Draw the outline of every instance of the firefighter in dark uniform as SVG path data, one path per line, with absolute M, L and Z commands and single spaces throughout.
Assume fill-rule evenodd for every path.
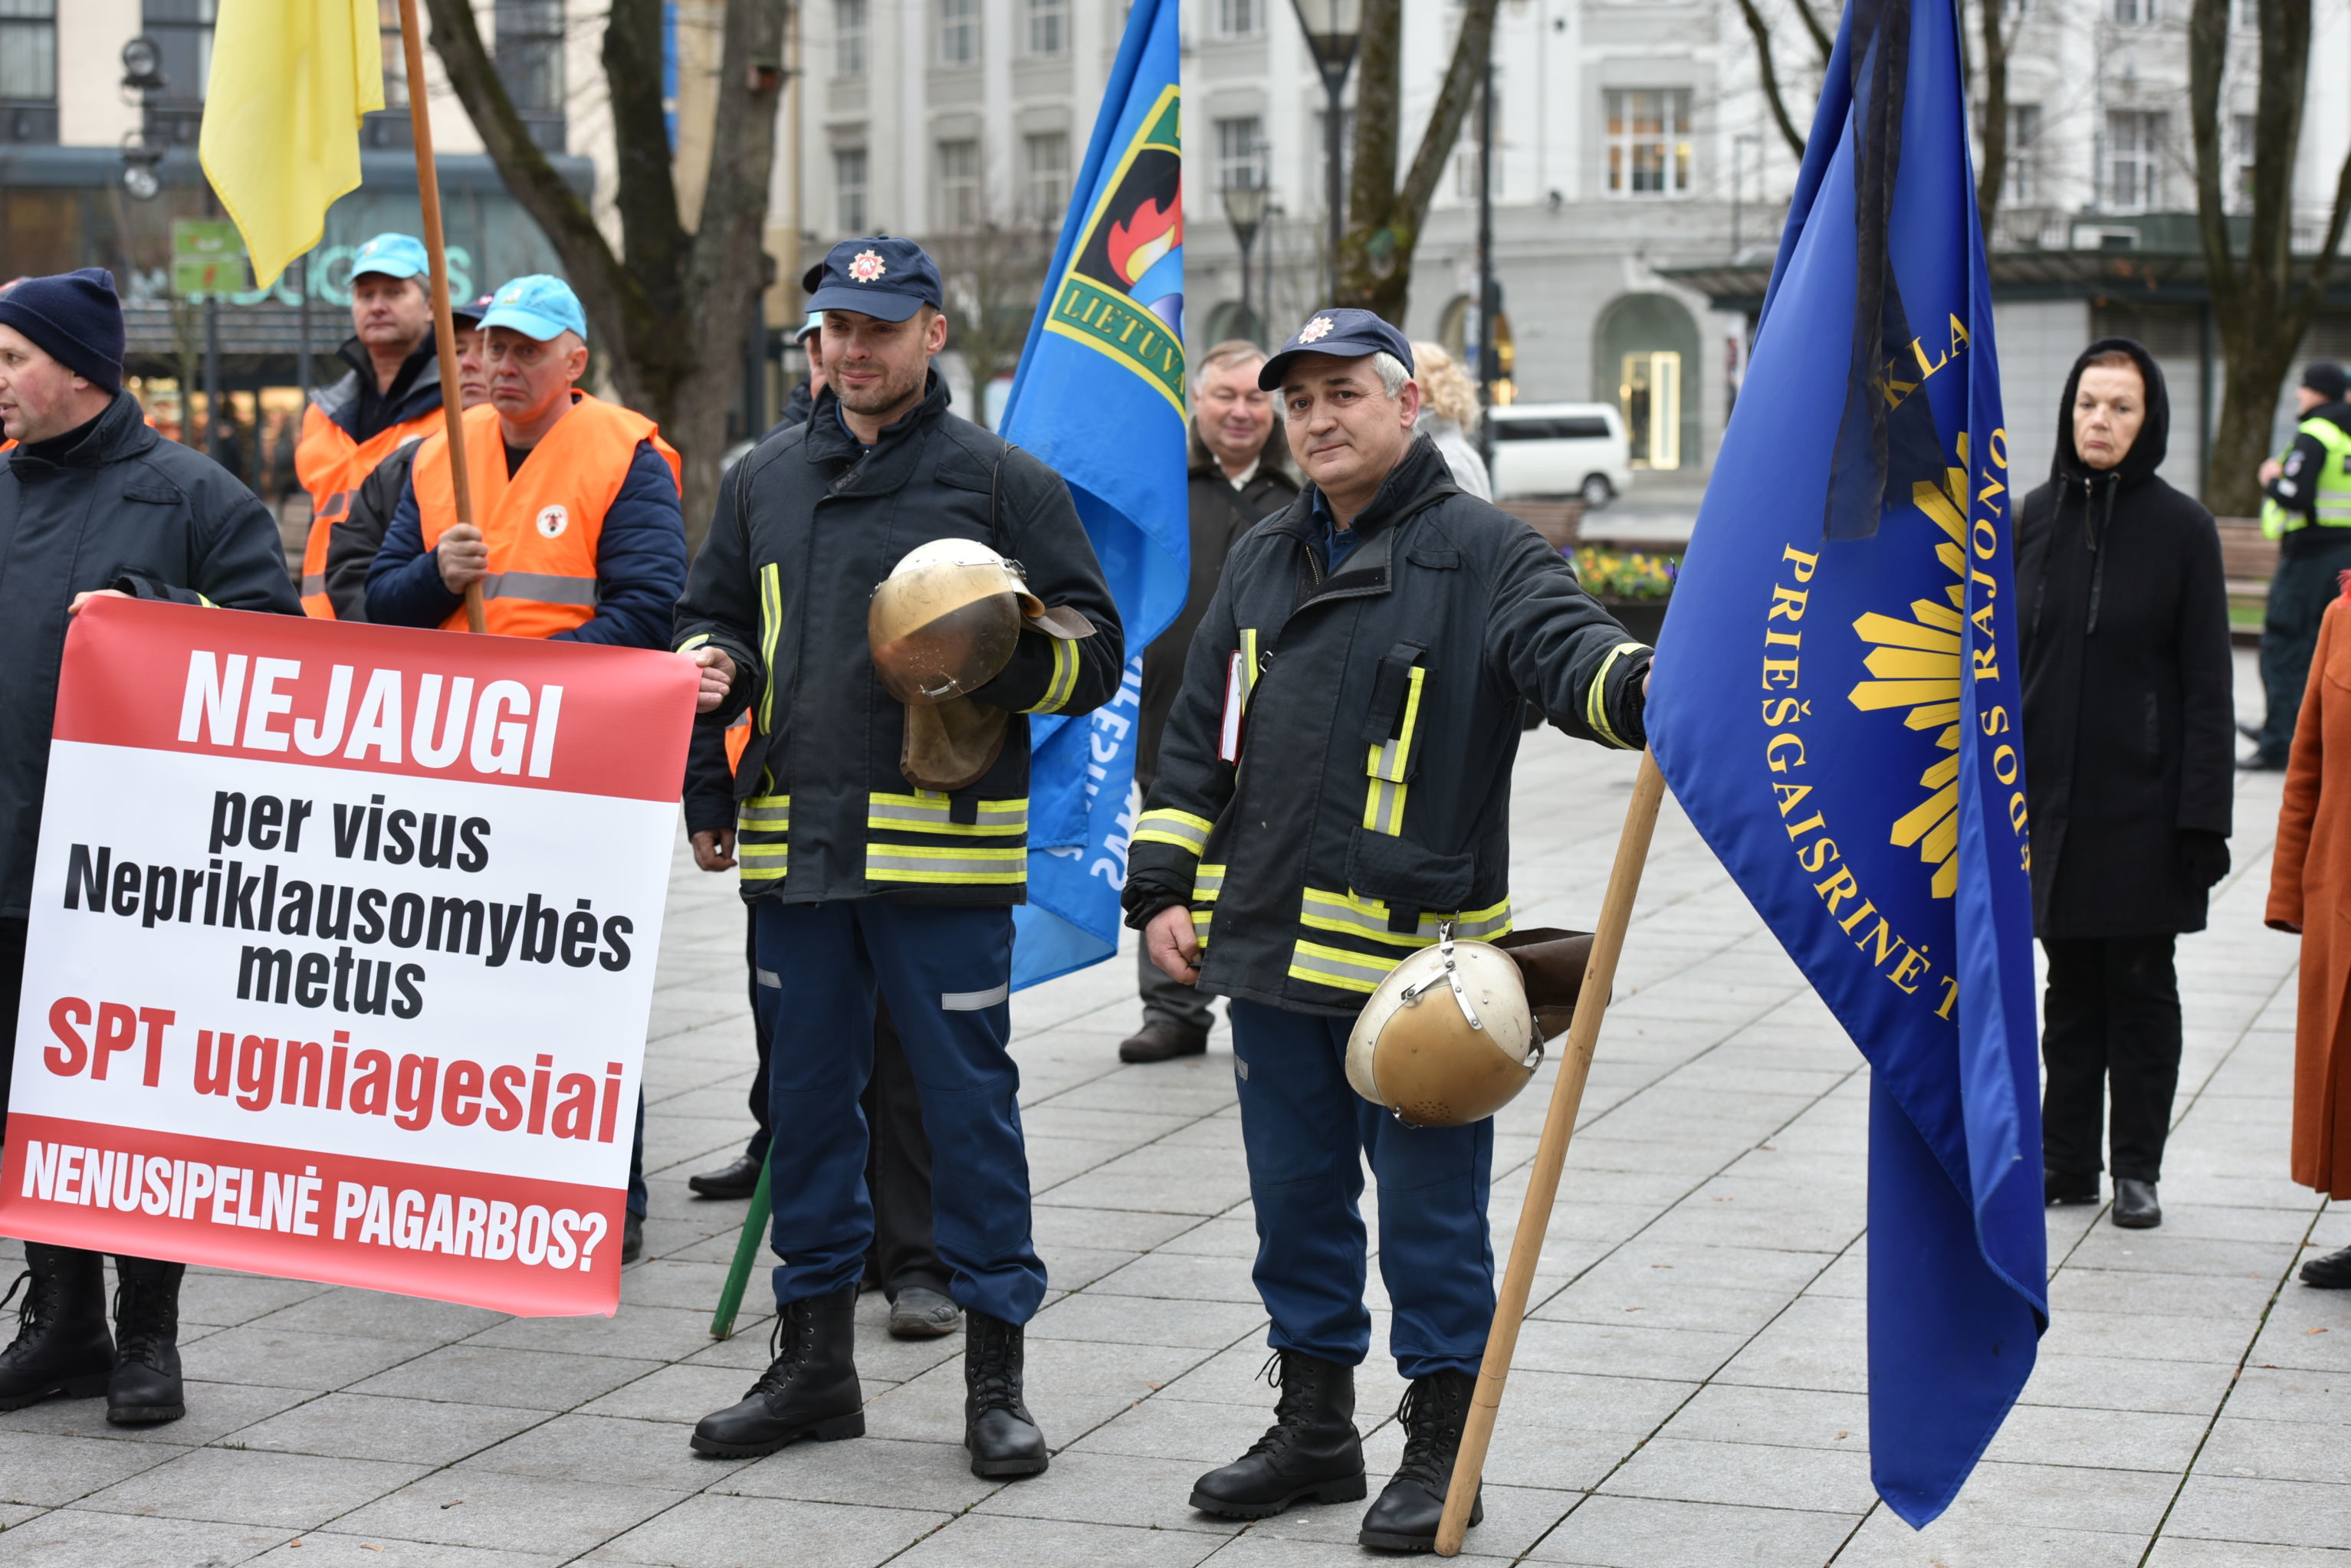
M 2241 765 L 2258 771 L 2284 769 L 2324 612 L 2339 592 L 2338 575 L 2351 567 L 2351 378 L 2340 364 L 2314 361 L 2307 366 L 2296 392 L 2299 414 L 2295 439 L 2282 457 L 2265 461 L 2258 474 L 2264 494 L 2261 520 L 2265 536 L 2280 542 L 2279 562 L 2269 591 L 2259 653 L 2267 712 L 2260 730 L 2248 732 L 2257 750 Z
M 1265 1518 L 1298 1501 L 1360 1500 L 1367 1490 L 1353 1411 L 1353 1370 L 1369 1349 L 1365 1230 L 1357 1207 L 1365 1159 L 1380 1185 L 1380 1265 L 1394 1309 L 1391 1346 L 1410 1389 L 1398 1414 L 1406 1437 L 1400 1466 L 1362 1524 L 1365 1546 L 1426 1551 L 1433 1540 L 1496 1301 L 1487 1218 L 1493 1134 L 1491 1119 L 1452 1129 L 1407 1127 L 1350 1090 L 1344 1058 L 1354 1017 L 1392 967 L 1441 935 L 1491 939 L 1510 930 L 1508 804 L 1522 704 L 1532 702 L 1568 733 L 1617 748 L 1640 748 L 1649 649 L 1628 636 L 1581 587 L 1563 559 L 1520 519 L 1457 490 L 1441 453 L 1412 431 L 1420 405 L 1407 340 L 1370 311 L 1332 308 L 1316 314 L 1260 371 L 1260 384 L 1279 391 L 1290 449 L 1311 486 L 1302 497 L 1237 544 L 1193 647 L 1131 853 L 1124 907 L 1164 969 L 1229 999 L 1242 1128 L 1259 1243 L 1253 1275 L 1270 1316 L 1281 1391 L 1273 1428 L 1240 1460 L 1199 1479 L 1191 1505 L 1229 1518 Z
M 1025 894 L 1029 713 L 1084 714 L 1113 695 L 1124 667 L 1117 613 L 1066 486 L 1041 463 L 948 412 L 946 388 L 929 366 L 947 334 L 936 266 L 912 242 L 879 236 L 842 242 L 802 280 L 823 320 L 826 385 L 806 423 L 766 439 L 730 471 L 676 615 L 677 648 L 701 664 L 704 722 L 724 724 L 748 703 L 755 724 L 737 773 L 737 860 L 757 922 L 757 965 L 779 979 L 763 1000 L 790 1024 L 771 1043 L 771 1161 L 779 1354 L 743 1401 L 700 1422 L 693 1447 L 726 1458 L 769 1453 L 805 1435 L 827 1440 L 862 1433 L 862 1396 L 852 1357 L 853 1305 L 873 1227 L 864 1181 L 868 1131 L 857 1100 L 872 1071 L 877 991 L 900 1035 L 933 1142 L 935 1245 L 966 1321 L 966 1442 L 975 1474 L 1019 1477 L 1046 1469 L 1046 1441 L 1021 1400 L 1023 1332 L 1047 1286 L 1031 1239 L 1029 1183 L 1008 1040 L 1012 910 Z M 1019 561 L 1038 613 L 1085 635 L 1021 630 L 998 674 L 957 699 L 975 727 L 1001 737 L 1001 747 L 960 787 L 929 790 L 914 782 L 917 712 L 890 694 L 869 644 L 869 609 L 902 559 L 937 541 Z
M 196 449 L 163 439 L 146 424 L 139 401 L 121 388 L 125 327 L 110 276 L 94 269 L 19 281 L 0 302 L 0 434 L 17 444 L 0 459 L 0 665 L 9 675 L 0 686 L 0 1107 L 7 1099 L 60 657 L 69 616 L 97 593 L 299 614 L 274 517 L 246 487 Z M 185 1413 L 175 1328 L 183 1263 L 118 1257 L 115 1331 L 110 1334 L 101 1255 L 75 1248 L 27 1243 L 26 1273 L 6 1292 L 21 1301 L 19 1333 L 0 1354 L 0 1411 L 56 1396 L 107 1396 L 109 1421 L 125 1425 L 172 1421 Z

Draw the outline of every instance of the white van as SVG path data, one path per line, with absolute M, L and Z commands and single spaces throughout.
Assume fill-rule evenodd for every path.
M 1620 413 L 1613 404 L 1592 403 L 1516 403 L 1490 410 L 1493 434 L 1492 481 L 1496 499 L 1578 496 L 1589 506 L 1597 507 L 1629 487 L 1632 482 L 1627 439 Z

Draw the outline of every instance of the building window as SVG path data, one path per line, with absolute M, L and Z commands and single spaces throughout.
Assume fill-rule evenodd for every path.
M 870 14 L 869 0 L 833 0 L 834 33 L 833 69 L 836 77 L 855 78 L 866 75 Z
M 1264 0 L 1213 0 L 1213 34 L 1219 38 L 1241 38 L 1256 37 L 1263 30 Z
M 1027 52 L 1032 56 L 1060 56 L 1066 48 L 1068 0 L 1027 0 Z
M 947 67 L 964 67 L 977 64 L 980 49 L 979 0 L 938 0 L 938 64 Z
M 2041 165 L 2039 141 L 2043 115 L 2041 104 L 2011 104 L 2009 113 L 2003 201 L 2017 206 L 2032 206 L 2041 201 Z
M 1064 131 L 1032 134 L 1025 138 L 1024 159 L 1023 215 L 1035 226 L 1050 228 L 1060 225 L 1070 196 L 1071 173 L 1069 136 Z
M 2251 115 L 2231 116 L 2228 152 L 2228 175 L 2226 197 L 2231 211 L 2248 214 L 2252 207 L 2256 157 L 2256 119 Z
M 2160 19 L 2160 0 L 2113 0 L 2113 20 L 2118 24 L 2135 25 L 2154 23 Z
M 1605 188 L 1611 195 L 1642 197 L 1687 195 L 1691 188 L 1690 93 L 1686 89 L 1610 90 L 1605 96 Z
M 979 226 L 981 204 L 980 170 L 977 141 L 962 139 L 937 142 L 935 151 L 937 226 L 942 233 L 957 234 L 971 232 Z
M 55 143 L 57 136 L 57 34 L 55 0 L 0 0 L 0 144 L 29 142 Z
M 2165 199 L 2163 149 L 2167 140 L 2167 117 L 2160 112 L 2111 111 L 2106 115 L 2106 208 L 2118 214 L 2160 210 Z
M 149 96 L 147 104 L 158 140 L 193 145 L 197 139 L 210 63 L 216 0 L 141 0 L 141 31 L 158 47 L 165 88 Z
M 868 149 L 861 147 L 834 149 L 832 155 L 838 229 L 846 235 L 862 235 L 867 227 Z
M 562 0 L 495 0 L 493 10 L 495 68 L 534 141 L 544 152 L 561 152 L 565 149 L 563 43 L 564 16 Z
M 1215 178 L 1217 190 L 1264 185 L 1263 163 L 1264 136 L 1261 118 L 1255 115 L 1218 119 L 1214 122 L 1216 151 Z

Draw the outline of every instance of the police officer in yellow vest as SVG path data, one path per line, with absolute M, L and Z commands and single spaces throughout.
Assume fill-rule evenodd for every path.
M 2282 457 L 2264 462 L 2258 475 L 2264 492 L 2262 517 L 2263 534 L 2280 542 L 2280 560 L 2268 594 L 2260 656 L 2268 714 L 2260 730 L 2250 732 L 2258 750 L 2241 766 L 2262 771 L 2285 768 L 2322 616 L 2339 591 L 2338 573 L 2351 568 L 2351 374 L 2334 361 L 2312 361 L 2296 392 L 2299 418 L 2295 440 Z
M 338 618 L 326 581 L 329 544 L 334 526 L 347 517 L 354 492 L 385 456 L 440 427 L 442 399 L 426 278 L 430 265 L 422 241 L 407 235 L 385 232 L 362 244 L 353 257 L 350 292 L 354 334 L 338 351 L 350 371 L 332 385 L 311 392 L 296 452 L 296 475 L 313 502 L 312 520 L 306 544 L 300 590 L 305 612 L 317 618 Z
M 414 455 L 409 483 L 368 577 L 367 617 L 379 623 L 463 629 L 465 588 L 481 582 L 489 632 L 644 647 L 663 647 L 686 571 L 678 457 L 648 418 L 577 390 L 588 361 L 584 313 L 569 286 L 550 276 L 531 275 L 501 286 L 483 319 L 491 402 L 465 413 L 466 454 L 475 525 L 458 524 L 446 434 L 429 435 Z

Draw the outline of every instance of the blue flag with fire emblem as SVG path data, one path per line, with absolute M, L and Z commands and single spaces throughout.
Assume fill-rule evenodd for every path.
M 1017 910 L 1012 985 L 1024 988 L 1111 956 L 1117 950 L 1128 839 L 1140 806 L 1133 798 L 1143 647 L 1180 615 L 1189 589 L 1176 0 L 1135 0 L 1001 423 L 1001 434 L 1055 468 L 1069 485 L 1120 612 L 1129 657 L 1123 684 L 1113 700 L 1088 716 L 1033 718 L 1028 903 Z
M 2018 480 L 2009 470 L 1953 7 L 1945 0 L 1858 0 L 1846 9 L 1741 390 L 1671 602 L 1647 713 L 1651 744 L 1677 800 L 1869 1061 L 1868 1349 L 1873 1478 L 1880 1496 L 1918 1527 L 1947 1509 L 2023 1388 L 2047 1316 L 2029 862 L 2011 550 Z

